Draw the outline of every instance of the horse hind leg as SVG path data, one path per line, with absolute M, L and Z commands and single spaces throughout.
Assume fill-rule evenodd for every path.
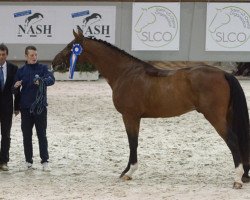
M 249 178 L 248 174 L 250 166 L 249 159 L 250 138 L 249 131 L 249 116 L 246 98 L 243 90 L 238 80 L 233 76 L 229 74 L 225 74 L 225 78 L 227 81 L 230 88 L 230 112 L 228 112 L 228 123 L 231 130 L 229 133 L 229 138 L 232 137 L 230 138 L 236 137 L 237 139 L 238 144 L 237 149 L 239 149 L 240 154 L 243 165 L 244 173 L 242 178 L 245 182 L 249 180 Z
M 248 156 L 244 156 L 244 152 L 242 156 L 243 157 L 245 161 L 244 161 L 243 165 L 244 173 L 242 177 L 242 181 L 245 183 L 250 182 L 250 178 L 249 174 L 250 166 L 249 153 Z M 242 151 L 249 151 L 250 149 L 245 149 Z M 250 138 L 248 138 L 249 143 L 248 141 L 249 145 L 250 143 Z
M 232 128 L 228 128 L 228 123 L 226 118 L 226 114 L 221 114 L 226 112 L 218 112 L 221 111 L 218 107 L 217 113 L 214 109 L 213 115 L 209 114 L 204 114 L 205 117 L 211 124 L 226 143 L 230 150 L 232 155 L 235 167 L 235 172 L 233 188 L 237 189 L 241 188 L 243 184 L 242 179 L 244 172 L 242 158 L 239 146 L 238 137 L 231 129 Z
M 236 134 L 230 129 L 228 131 L 228 136 L 226 140 L 226 142 L 232 154 L 234 162 L 235 168 L 235 172 L 234 183 L 233 187 L 236 189 L 238 189 L 242 187 L 243 183 L 242 179 L 245 170 L 244 169 L 246 165 L 245 164 L 243 169 L 243 164 L 242 157 L 240 152 L 238 138 Z
M 244 183 L 250 182 L 250 176 L 248 175 L 250 168 L 249 164 L 247 165 L 243 165 L 244 173 L 242 177 L 243 184 Z
M 124 171 L 121 173 L 120 178 L 124 179 L 125 180 L 131 180 L 132 178 L 133 173 L 138 169 L 137 155 L 138 139 L 139 132 L 140 118 L 132 117 L 134 116 L 123 115 L 123 119 L 125 126 L 128 138 L 130 151 L 129 159 L 128 164 Z

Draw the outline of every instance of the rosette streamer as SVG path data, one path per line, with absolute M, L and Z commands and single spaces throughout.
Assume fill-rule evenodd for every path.
M 70 62 L 69 75 L 69 79 L 73 79 L 74 75 L 75 68 L 78 56 L 82 53 L 83 49 L 81 45 L 79 44 L 74 44 L 71 50 L 72 52 L 71 56 L 70 57 Z

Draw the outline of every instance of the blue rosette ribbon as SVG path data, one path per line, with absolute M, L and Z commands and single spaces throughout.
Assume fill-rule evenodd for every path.
M 70 57 L 70 62 L 69 75 L 69 79 L 73 79 L 74 75 L 75 68 L 78 56 L 82 53 L 83 49 L 81 45 L 79 44 L 73 44 L 72 50 L 71 48 L 72 53 Z

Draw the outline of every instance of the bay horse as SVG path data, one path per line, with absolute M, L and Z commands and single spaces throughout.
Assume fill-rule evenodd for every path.
M 139 129 L 141 118 L 153 118 L 174 117 L 195 110 L 203 115 L 211 124 L 226 143 L 232 154 L 235 167 L 235 174 L 233 187 L 237 189 L 242 187 L 243 182 L 248 182 L 250 178 L 248 174 L 250 168 L 249 157 L 250 145 L 249 128 L 249 118 L 246 98 L 242 88 L 237 79 L 232 75 L 214 67 L 208 66 L 198 66 L 172 70 L 159 69 L 141 60 L 130 55 L 124 51 L 104 41 L 90 38 L 84 37 L 82 33 L 73 31 L 75 39 L 67 45 L 61 52 L 57 54 L 52 62 L 52 66 L 55 71 L 64 68 L 64 70 L 68 67 L 73 44 L 80 44 L 84 49 L 78 58 L 78 63 L 88 62 L 94 65 L 98 70 L 102 76 L 106 79 L 112 90 L 112 96 L 114 105 L 117 111 L 121 113 L 127 134 L 129 144 L 130 152 L 128 164 L 120 176 L 125 180 L 131 179 L 133 173 L 138 169 L 137 153 Z

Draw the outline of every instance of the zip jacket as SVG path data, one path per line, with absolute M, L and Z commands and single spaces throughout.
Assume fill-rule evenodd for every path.
M 20 106 L 21 109 L 30 109 L 31 105 L 35 102 L 37 93 L 39 86 L 34 84 L 34 80 L 37 75 L 43 80 L 45 87 L 45 98 L 44 105 L 46 108 L 47 104 L 47 86 L 51 86 L 55 83 L 55 79 L 52 72 L 48 71 L 48 69 L 47 65 L 40 64 L 38 63 L 32 64 L 28 64 L 26 63 L 25 65 L 18 69 L 15 78 L 15 82 L 18 81 L 22 80 L 22 85 L 20 88 L 14 89 L 19 91 L 14 91 L 14 93 L 20 92 L 21 93 Z

